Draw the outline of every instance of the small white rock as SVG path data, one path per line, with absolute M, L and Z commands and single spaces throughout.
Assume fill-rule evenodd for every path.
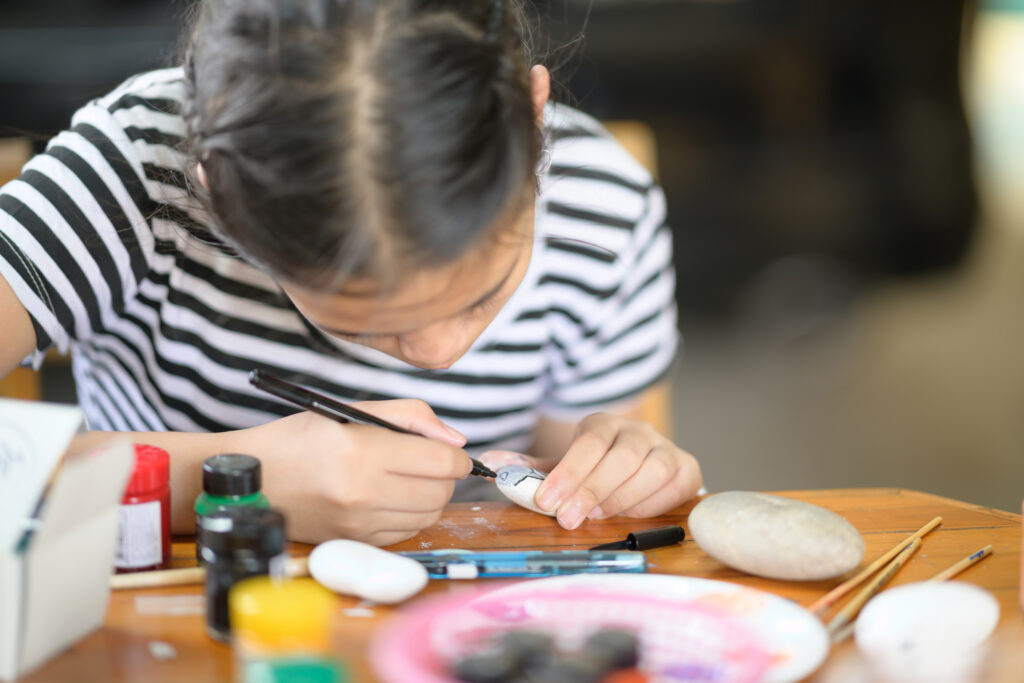
M 546 478 L 546 473 L 529 467 L 515 465 L 503 467 L 497 470 L 496 484 L 500 492 L 512 501 L 521 506 L 536 512 L 550 516 L 555 516 L 555 511 L 547 512 L 539 508 L 534 501 L 535 494 L 542 481 Z
M 775 579 L 792 580 L 821 580 L 839 576 L 858 566 L 864 555 L 864 542 L 858 531 L 843 517 L 822 507 L 801 501 L 756 492 L 735 491 L 716 494 L 696 504 L 689 517 L 690 535 L 707 554 L 726 565 L 747 573 Z
M 352 595 L 381 604 L 393 604 L 407 599 L 419 592 L 428 582 L 428 572 L 420 563 L 410 558 L 363 543 L 347 539 L 337 539 L 321 543 L 310 554 L 308 565 L 310 574 L 318 583 L 335 592 Z

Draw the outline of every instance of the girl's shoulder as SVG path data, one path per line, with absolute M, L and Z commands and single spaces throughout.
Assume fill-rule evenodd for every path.
M 115 163 L 122 161 L 134 171 L 140 190 L 145 196 L 137 196 L 139 206 L 162 251 L 183 251 L 195 246 L 211 247 L 230 255 L 231 251 L 212 235 L 209 224 L 209 217 L 190 190 L 187 174 L 193 163 L 186 149 L 186 128 L 183 116 L 186 91 L 184 71 L 180 66 L 136 74 L 105 95 L 92 101 L 77 112 L 72 123 L 87 122 L 95 126 L 111 143 L 107 148 Z
M 141 73 L 129 78 L 108 93 L 85 104 L 72 116 L 70 131 L 83 131 L 96 141 L 102 157 L 111 163 L 128 166 L 148 188 L 152 200 L 167 200 L 158 189 L 149 183 L 180 175 L 188 160 L 183 151 L 185 136 L 185 124 L 182 115 L 185 92 L 183 69 L 176 67 Z
M 655 184 L 651 173 L 633 157 L 619 141 L 600 121 L 581 111 L 560 103 L 549 103 L 545 108 L 544 126 L 545 138 L 545 160 L 555 172 L 586 168 L 593 175 L 601 174 L 611 181 L 615 181 L 640 193 L 646 192 Z
M 616 272 L 627 254 L 637 253 L 663 227 L 665 216 L 664 197 L 649 171 L 637 161 L 602 124 L 592 117 L 565 105 L 556 104 L 547 106 L 545 113 L 545 136 L 546 146 L 541 169 L 537 227 L 546 238 L 586 244 L 606 255 L 600 259 Z
M 91 104 L 103 107 L 111 112 L 130 111 L 142 107 L 135 112 L 141 114 L 147 112 L 180 117 L 185 95 L 185 86 L 184 73 L 182 67 L 171 67 L 137 74 L 128 78 L 107 94 L 95 100 Z

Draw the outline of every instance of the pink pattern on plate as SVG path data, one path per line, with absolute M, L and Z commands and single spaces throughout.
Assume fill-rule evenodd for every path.
M 614 626 L 637 631 L 642 646 L 641 667 L 655 681 L 702 680 L 720 683 L 752 683 L 761 679 L 772 658 L 748 628 L 739 621 L 695 601 L 664 600 L 654 596 L 619 593 L 576 587 L 569 589 L 506 592 L 495 590 L 427 598 L 405 608 L 375 641 L 370 657 L 377 674 L 385 681 L 397 683 L 451 683 L 446 673 L 446 663 L 477 650 L 496 634 L 519 628 L 541 629 L 551 633 L 560 649 L 576 649 L 590 633 L 601 627 Z

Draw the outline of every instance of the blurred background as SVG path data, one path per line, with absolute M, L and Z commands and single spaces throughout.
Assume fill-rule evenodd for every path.
M 650 135 L 675 237 L 680 325 L 686 342 L 673 377 L 676 440 L 701 460 L 708 488 L 767 490 L 872 486 L 912 488 L 1019 512 L 1024 485 L 1024 0 L 919 0 L 822 3 L 805 0 L 534 0 L 531 10 L 542 30 L 541 50 L 557 81 L 560 98 L 605 120 L 642 121 Z M 0 138 L 29 138 L 35 150 L 67 123 L 75 108 L 135 72 L 172 64 L 185 0 L 6 0 L 0 4 Z M 74 401 L 67 370 L 58 364 L 42 372 L 44 399 Z

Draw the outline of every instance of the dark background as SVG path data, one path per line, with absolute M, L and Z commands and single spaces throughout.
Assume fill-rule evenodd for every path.
M 960 97 L 958 59 L 965 14 L 964 3 L 941 0 L 824 3 L 796 0 L 713 2 L 622 0 L 538 0 L 532 10 L 545 35 L 539 42 L 565 99 L 602 119 L 640 119 L 650 124 L 656 136 L 660 171 L 676 241 L 681 323 L 727 318 L 746 303 L 765 299 L 799 314 L 846 305 L 866 285 L 882 277 L 906 277 L 954 266 L 963 254 L 973 227 L 976 199 L 971 177 L 971 146 Z M 40 149 L 48 136 L 65 126 L 76 107 L 134 73 L 173 64 L 185 0 L 7 0 L 0 4 L 0 135 L 31 134 Z
M 956 264 L 969 237 L 975 210 L 969 135 L 960 99 L 959 59 L 964 3 L 945 1 L 807 2 L 784 0 L 742 2 L 618 2 L 593 4 L 586 31 L 586 41 L 568 88 L 599 118 L 639 118 L 652 124 L 659 144 L 660 169 L 676 238 L 682 312 L 727 315 L 740 291 L 763 266 L 787 254 L 817 254 L 834 263 L 838 276 L 913 275 Z M 552 28 L 565 41 L 584 21 L 585 3 L 551 6 Z

